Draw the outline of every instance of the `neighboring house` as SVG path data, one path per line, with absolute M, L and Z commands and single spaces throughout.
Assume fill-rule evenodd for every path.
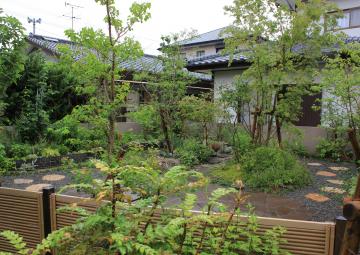
M 127 113 L 135 110 L 139 105 L 148 101 L 150 99 L 145 90 L 146 83 L 134 82 L 133 79 L 133 74 L 137 72 L 146 71 L 157 73 L 162 71 L 162 64 L 156 56 L 146 54 L 137 59 L 119 63 L 120 66 L 123 70 L 122 81 L 130 82 L 132 86 L 132 90 L 127 97 L 126 105 L 120 109 L 120 112 L 117 118 L 118 122 L 132 122 L 126 116 Z M 67 45 L 71 48 L 76 46 L 73 42 L 67 40 L 51 37 L 30 34 L 26 39 L 28 43 L 27 51 L 29 55 L 32 52 L 40 50 L 48 61 L 55 62 L 59 60 L 60 53 L 58 50 L 58 46 L 63 45 Z M 211 76 L 202 73 L 190 72 L 190 75 L 197 79 L 197 83 L 187 87 L 187 94 L 197 94 L 203 91 L 210 91 L 213 87 L 213 81 Z
M 181 46 L 181 53 L 186 60 L 191 60 L 195 58 L 204 57 L 216 54 L 220 52 L 225 46 L 223 37 L 222 32 L 225 28 L 221 28 L 202 34 L 198 35 L 191 39 L 182 41 L 179 43 Z
M 197 58 L 188 58 L 188 63 L 187 67 L 189 71 L 211 73 L 214 80 L 214 98 L 220 98 L 220 93 L 224 88 L 232 86 L 233 80 L 235 76 L 240 74 L 249 67 L 250 64 L 244 56 L 240 53 L 235 56 L 229 67 L 229 56 L 214 52 L 213 49 L 213 54 L 209 53 Z M 302 111 L 302 115 L 299 120 L 295 125 L 304 131 L 305 136 L 304 144 L 310 152 L 314 152 L 319 138 L 326 136 L 326 131 L 320 128 L 321 120 L 321 111 L 314 111 L 312 107 L 315 104 L 316 100 L 326 96 L 325 92 L 312 96 L 306 96 L 303 98 Z M 344 32 L 349 36 L 347 41 L 356 41 L 360 42 L 360 0 L 333 0 L 345 14 L 344 18 L 338 20 L 340 30 Z M 208 45 L 214 45 L 214 37 L 208 35 L 214 35 L 214 31 L 197 36 L 197 37 L 191 41 L 183 44 L 183 52 L 192 52 L 189 47 L 193 44 L 200 49 Z M 281 0 L 292 9 L 296 7 L 291 0 Z M 224 40 L 218 37 L 217 46 Z M 210 38 L 210 42 L 206 42 L 206 38 Z

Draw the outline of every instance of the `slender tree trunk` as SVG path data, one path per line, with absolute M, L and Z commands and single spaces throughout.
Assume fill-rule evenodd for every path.
M 203 124 L 204 135 L 205 145 L 208 146 L 208 130 L 206 122 L 205 124 Z
M 276 116 L 275 118 L 276 122 L 276 131 L 278 143 L 279 147 L 282 148 L 282 138 L 281 129 L 281 125 L 279 117 Z
M 163 130 L 164 137 L 168 151 L 169 153 L 173 153 L 173 150 L 170 138 L 169 133 L 168 127 L 165 118 L 165 114 L 163 110 L 161 108 L 159 112 L 160 114 L 161 124 L 162 132 Z
M 360 159 L 360 146 L 357 137 L 357 133 L 355 128 L 349 128 L 348 131 L 348 137 L 350 142 L 352 146 L 353 151 L 356 161 L 359 161 Z
M 108 155 L 109 159 L 111 159 L 114 152 L 115 136 L 115 115 L 113 111 L 112 110 L 110 111 L 108 121 L 109 119 L 108 136 Z M 109 96 L 110 105 L 114 102 L 115 98 L 115 79 L 116 59 L 116 55 L 113 48 L 112 48 L 111 61 L 110 80 L 111 78 Z M 112 24 L 110 12 L 110 5 L 108 0 L 106 3 L 107 18 L 108 32 L 108 34 L 111 47 L 114 47 L 114 41 L 112 37 Z

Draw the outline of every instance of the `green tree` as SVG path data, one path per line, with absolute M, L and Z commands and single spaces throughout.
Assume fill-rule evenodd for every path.
M 186 63 L 185 59 L 181 55 L 180 47 L 179 43 L 180 39 L 186 35 L 175 34 L 170 36 L 163 36 L 161 46 L 162 55 L 159 57 L 159 61 L 162 67 L 161 71 L 157 73 L 143 73 L 136 76 L 136 79 L 148 81 L 147 88 L 148 92 L 150 95 L 150 103 L 156 111 L 160 119 L 160 126 L 169 153 L 173 153 L 173 147 L 174 139 L 183 125 L 180 113 L 179 103 L 186 94 L 186 86 L 195 82 L 194 78 L 190 76 L 189 72 L 185 69 Z
M 62 56 L 61 63 L 70 67 L 72 74 L 77 77 L 80 82 L 76 89 L 79 94 L 84 96 L 87 100 L 86 104 L 77 107 L 75 117 L 80 117 L 81 121 L 85 121 L 103 131 L 107 138 L 107 152 L 110 160 L 114 154 L 115 138 L 115 123 L 116 111 L 125 100 L 129 85 L 117 86 L 116 83 L 120 76 L 121 70 L 119 64 L 124 61 L 137 58 L 142 55 L 142 51 L 140 43 L 127 36 L 128 32 L 133 30 L 135 24 L 144 22 L 150 18 L 150 14 L 148 11 L 150 7 L 150 3 L 133 3 L 130 9 L 130 13 L 126 20 L 120 20 L 120 11 L 116 9 L 114 0 L 96 0 L 97 3 L 104 7 L 106 11 L 106 15 L 104 20 L 107 26 L 107 34 L 100 30 L 95 30 L 92 28 L 84 28 L 78 33 L 72 30 L 65 31 L 66 35 L 76 44 L 71 48 L 61 47 Z
M 47 78 L 47 71 L 44 57 L 39 53 L 32 53 L 26 60 L 24 70 L 20 78 L 17 82 L 16 86 L 19 92 L 16 97 L 10 97 L 14 101 L 9 103 L 16 107 L 15 115 L 13 116 L 17 131 L 19 134 L 22 141 L 34 143 L 38 141 L 43 135 L 49 123 L 48 113 L 46 109 L 46 98 L 48 97 Z
M 10 16 L 4 15 L 0 7 L 0 117 L 3 117 L 3 112 L 5 107 L 4 98 L 6 98 L 6 90 L 9 85 L 17 80 L 20 74 L 23 69 L 24 57 L 24 48 L 25 44 L 24 37 L 24 29 L 20 21 L 15 18 Z
M 312 86 L 324 48 L 333 46 L 334 40 L 332 33 L 328 32 L 330 28 L 335 26 L 335 14 L 323 19 L 328 12 L 336 9 L 334 5 L 324 0 L 296 1 L 297 11 L 292 11 L 285 5 L 278 4 L 276 0 L 234 0 L 233 5 L 225 7 L 226 12 L 235 18 L 233 24 L 225 30 L 226 38 L 226 52 L 230 53 L 231 59 L 237 54 L 244 55 L 252 65 L 239 76 L 241 84 L 249 87 L 251 92 L 246 94 L 251 96 L 244 96 L 237 92 L 229 99 L 234 101 L 230 104 L 241 103 L 236 108 L 244 114 L 248 120 L 243 120 L 238 115 L 238 121 L 245 125 L 255 144 L 267 144 L 275 132 L 280 148 L 282 144 L 281 128 L 285 125 L 290 124 L 298 119 L 301 113 L 302 96 L 312 93 Z M 235 90 L 241 89 L 245 86 L 238 86 Z
M 208 145 L 209 133 L 210 128 L 212 123 L 215 123 L 217 117 L 219 117 L 221 111 L 219 106 L 215 101 L 214 103 L 209 95 L 202 95 L 201 97 L 189 96 L 184 97 L 179 103 L 182 114 L 186 120 L 197 122 L 201 124 L 203 131 L 203 140 L 205 143 L 205 145 Z
M 336 132 L 344 132 L 347 136 L 350 143 L 351 143 L 354 155 L 357 161 L 360 160 L 360 148 L 358 135 L 358 131 L 360 127 L 360 120 L 359 107 L 358 103 L 360 98 L 360 90 L 359 86 L 360 80 L 360 45 L 357 43 L 349 43 L 347 44 L 340 41 L 339 44 L 339 48 L 333 57 L 325 57 L 326 64 L 321 73 L 321 87 L 325 92 L 326 96 L 322 99 L 323 105 L 323 125 L 332 128 L 332 124 L 336 122 Z

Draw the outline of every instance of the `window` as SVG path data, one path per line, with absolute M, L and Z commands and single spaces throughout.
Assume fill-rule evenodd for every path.
M 219 47 L 217 48 L 216 49 L 216 53 L 222 52 L 221 51 L 225 48 L 223 47 Z
M 205 51 L 203 50 L 199 51 L 196 52 L 196 57 L 201 57 L 205 56 Z
M 186 54 L 187 53 L 184 52 L 180 53 L 181 58 L 186 59 Z
M 360 27 L 360 8 L 355 8 L 353 9 L 344 10 L 343 13 L 343 17 L 337 19 L 337 28 L 340 29 L 346 29 L 356 27 Z

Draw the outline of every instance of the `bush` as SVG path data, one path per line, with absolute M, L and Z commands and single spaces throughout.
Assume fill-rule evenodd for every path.
M 318 154 L 321 158 L 329 158 L 335 160 L 339 160 L 348 158 L 350 156 L 346 151 L 347 142 L 343 140 L 339 139 L 331 140 L 325 139 L 321 139 L 316 147 L 316 150 Z
M 27 144 L 12 144 L 9 150 L 9 156 L 17 160 L 26 157 L 27 155 L 34 154 L 34 149 L 31 145 Z
M 13 160 L 10 159 L 6 157 L 5 147 L 4 145 L 0 143 L 0 176 L 5 174 L 8 171 L 13 169 L 15 165 Z
M 195 139 L 186 139 L 182 144 L 175 152 L 178 156 L 182 164 L 190 166 L 198 164 L 206 161 L 213 153 L 213 151 L 207 146 L 203 144 Z
M 268 191 L 284 189 L 293 189 L 307 185 L 312 181 L 309 173 L 297 160 L 291 153 L 274 147 L 259 147 L 242 158 L 242 175 L 246 185 L 252 188 Z
M 41 153 L 41 156 L 46 157 L 53 157 L 60 156 L 60 153 L 58 149 L 50 147 L 47 147 L 43 149 Z
M 236 160 L 239 161 L 242 156 L 254 149 L 254 146 L 252 142 L 252 139 L 249 134 L 242 130 L 238 130 L 234 135 L 233 140 L 233 148 Z

